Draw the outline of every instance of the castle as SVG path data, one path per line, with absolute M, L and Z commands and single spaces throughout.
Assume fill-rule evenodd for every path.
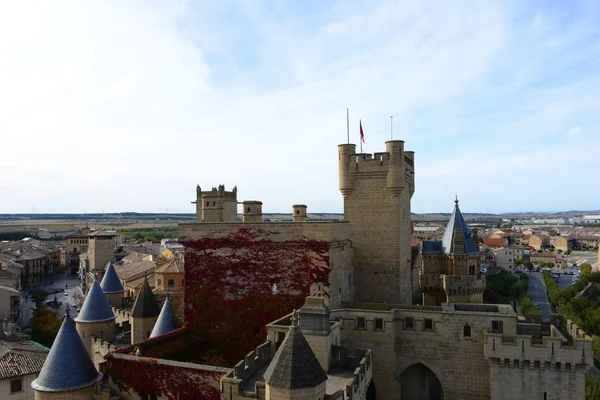
M 185 247 L 185 325 L 180 329 L 173 323 L 168 299 L 160 312 L 149 286 L 144 284 L 131 311 L 113 308 L 121 289 L 111 277 L 114 271 L 108 268 L 101 285 L 94 281 L 75 324 L 67 315 L 42 372 L 33 385 L 39 399 L 192 399 L 235 399 L 254 398 L 270 400 L 343 399 L 583 399 L 585 375 L 593 363 L 592 340 L 572 322 L 556 315 L 549 321 L 529 321 L 517 316 L 510 305 L 482 304 L 486 278 L 480 272 L 478 247 L 464 220 L 457 200 L 442 241 L 424 241 L 419 249 L 411 248 L 410 200 L 414 192 L 414 154 L 404 150 L 404 141 L 387 141 L 385 153 L 358 154 L 353 143 L 338 146 L 340 190 L 344 198 L 344 221 L 309 221 L 306 205 L 293 205 L 292 222 L 270 222 L 263 219 L 261 201 L 242 201 L 242 222 L 237 219 L 237 188 L 227 192 L 224 185 L 196 193 L 197 223 L 179 224 L 179 240 Z M 131 331 L 131 345 L 120 347 L 114 345 L 115 321 Z M 62 382 L 52 371 L 66 367 L 79 371 L 74 381 Z M 421 287 L 422 305 L 412 305 L 416 287 Z M 66 340 L 79 343 L 69 350 L 62 343 Z

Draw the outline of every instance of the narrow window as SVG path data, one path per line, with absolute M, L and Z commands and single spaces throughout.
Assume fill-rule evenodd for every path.
M 492 333 L 503 333 L 503 325 L 502 321 L 492 321 Z
M 424 331 L 425 330 L 433 330 L 433 320 L 431 319 L 425 319 Z
M 356 325 L 356 329 L 366 329 L 366 322 L 364 317 L 357 317 Z
M 406 317 L 405 320 L 405 324 L 404 328 L 407 329 L 414 329 L 414 321 L 413 317 Z
M 174 288 L 175 286 L 175 281 L 173 279 L 169 279 L 167 284 L 168 288 Z
M 22 379 L 17 379 L 15 380 L 11 380 L 10 383 L 10 394 L 21 392 L 23 391 Z
M 384 324 L 383 323 L 383 319 L 381 318 L 375 318 L 374 323 L 374 330 L 381 331 L 383 331 Z
M 466 324 L 465 325 L 463 328 L 463 336 L 466 337 L 471 337 L 471 329 L 470 325 Z
M 102 339 L 103 337 L 103 330 L 101 330 L 100 335 Z

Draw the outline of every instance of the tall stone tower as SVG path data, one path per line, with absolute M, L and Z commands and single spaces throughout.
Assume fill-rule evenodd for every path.
M 486 284 L 485 276 L 480 274 L 480 262 L 478 245 L 475 238 L 470 231 L 463 217 L 458 205 L 458 200 L 455 200 L 455 206 L 441 241 L 422 241 L 421 254 L 422 264 L 420 278 L 420 285 L 423 292 L 424 305 L 439 305 L 443 302 L 464 303 L 482 303 Z
M 232 191 L 226 191 L 224 184 L 217 187 L 213 187 L 210 191 L 202 191 L 198 184 L 196 191 L 196 201 L 192 202 L 196 205 L 196 218 L 197 222 L 237 222 L 237 187 L 233 187 Z
M 338 146 L 339 160 L 339 186 L 344 199 L 344 219 L 350 223 L 351 238 L 354 249 L 355 276 L 353 280 L 356 301 L 412 304 L 411 271 L 411 212 L 410 203 L 414 190 L 414 152 L 404 151 L 404 142 L 400 140 L 386 141 L 386 152 L 371 154 L 357 154 L 355 144 L 343 144 Z

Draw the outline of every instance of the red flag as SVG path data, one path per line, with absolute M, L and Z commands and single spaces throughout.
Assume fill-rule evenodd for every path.
M 360 132 L 360 137 L 363 143 L 366 143 L 364 138 L 364 134 L 362 126 L 362 124 L 361 120 L 359 120 Z

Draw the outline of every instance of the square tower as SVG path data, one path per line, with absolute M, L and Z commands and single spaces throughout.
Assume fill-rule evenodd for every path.
M 396 304 L 412 304 L 411 244 L 410 240 L 412 232 L 410 203 L 414 190 L 414 152 L 404 152 L 404 141 L 396 140 L 386 142 L 386 152 L 371 154 L 357 154 L 355 144 L 338 145 L 339 161 L 339 186 L 344 199 L 344 219 L 350 223 L 350 235 L 354 250 L 355 272 L 355 300 L 366 302 L 384 302 Z

